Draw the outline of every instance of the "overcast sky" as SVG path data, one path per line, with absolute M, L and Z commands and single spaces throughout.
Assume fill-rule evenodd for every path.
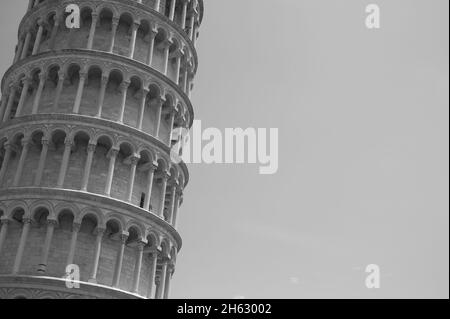
M 185 193 L 185 202 L 180 213 L 180 231 L 184 241 L 172 286 L 172 298 L 273 298 L 358 297 L 363 298 L 449 297 L 448 222 L 448 0 L 371 0 L 206 0 L 204 19 L 198 43 L 200 65 L 192 98 L 197 119 L 201 119 L 203 127 L 232 128 L 236 127 L 279 128 L 279 172 L 272 176 L 261 176 L 256 165 L 189 165 L 192 180 Z M 18 24 L 28 1 L 2 0 L 0 15 L 0 74 L 4 72 L 12 62 Z M 381 30 L 368 30 L 365 26 L 365 6 L 375 2 L 381 6 Z M 368 290 L 365 286 L 365 268 L 369 263 L 381 266 L 381 290 Z

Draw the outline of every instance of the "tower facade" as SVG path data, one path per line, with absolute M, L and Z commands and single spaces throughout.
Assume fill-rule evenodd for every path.
M 0 110 L 0 298 L 168 298 L 177 255 L 183 242 L 176 228 L 184 191 L 189 179 L 186 164 L 171 162 L 170 149 L 176 142 L 173 130 L 191 127 L 194 118 L 190 97 L 198 62 L 195 46 L 203 13 L 203 0 L 30 0 L 26 14 L 20 24 L 14 62 L 4 75 L 1 85 L 2 95 Z M 80 12 L 80 28 L 68 28 L 67 20 L 71 20 L 72 12 L 65 10 L 74 5 Z

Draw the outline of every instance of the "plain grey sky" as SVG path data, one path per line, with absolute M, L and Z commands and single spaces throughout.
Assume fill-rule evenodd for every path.
M 280 131 L 280 160 L 278 174 L 271 176 L 262 176 L 255 165 L 190 165 L 191 181 L 185 193 L 185 203 L 181 209 L 180 230 L 184 240 L 172 286 L 172 298 L 230 298 L 238 296 L 249 298 L 370 298 L 449 297 L 448 117 L 448 0 L 400 0 L 205 0 L 205 15 L 198 43 L 200 65 L 192 98 L 197 119 L 201 119 L 204 127 L 277 127 Z M 0 15 L 0 74 L 4 72 L 12 62 L 18 24 L 25 11 L 27 1 L 2 0 Z M 365 6 L 376 2 L 381 8 L 381 29 L 376 31 L 365 28 Z M 365 266 L 373 263 L 381 267 L 381 290 L 365 289 Z

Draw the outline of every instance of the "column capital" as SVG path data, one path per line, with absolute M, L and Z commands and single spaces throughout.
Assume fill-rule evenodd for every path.
M 55 219 L 47 219 L 46 222 L 48 226 L 56 226 L 58 225 L 58 221 Z
M 87 151 L 92 153 L 95 152 L 97 145 L 98 144 L 89 143 L 87 147 Z
M 107 85 L 107 84 L 109 80 L 109 74 L 102 74 L 101 80 L 101 84 L 103 85 Z
M 66 138 L 64 143 L 66 148 L 69 148 L 73 146 L 74 142 L 72 138 L 66 137 L 68 138 Z
M 129 236 L 129 233 L 127 232 L 122 232 L 119 236 L 119 238 L 122 244 L 126 244 L 126 242 Z
M 45 138 L 44 137 L 41 141 L 41 144 L 44 146 L 48 146 L 50 142 L 49 139 Z
M 137 30 L 140 26 L 141 25 L 140 21 L 133 21 L 132 29 L 133 28 L 135 30 Z
M 60 69 L 58 72 L 58 75 L 60 78 L 64 78 L 66 75 L 66 71 L 64 69 Z
M 22 221 L 24 225 L 29 224 L 33 223 L 32 222 L 32 218 L 28 217 L 24 217 Z
M 112 21 L 112 25 L 115 27 L 117 27 L 119 23 L 119 19 L 120 21 L 119 17 L 113 16 Z
M 122 93 L 128 89 L 131 83 L 130 81 L 126 80 L 124 81 L 120 84 L 120 90 Z
M 145 247 L 145 246 L 147 243 L 141 239 L 137 242 L 137 246 L 136 247 L 139 252 L 143 252 Z
M 22 78 L 21 81 L 23 84 L 23 85 L 30 84 L 31 80 L 32 80 L 30 76 L 26 76 Z
M 171 176 L 168 182 L 169 182 L 170 186 L 176 191 L 176 190 L 179 186 L 179 182 L 177 178 L 176 180 L 176 178 Z
M 86 78 L 88 74 L 88 72 L 84 70 L 82 71 L 80 71 L 79 74 L 80 79 L 86 79 Z
M 44 81 L 45 80 L 47 76 L 47 72 L 43 71 L 42 70 L 39 74 L 39 77 L 40 81 Z
M 78 233 L 80 231 L 81 227 L 81 223 L 75 222 L 74 222 L 72 226 L 72 232 L 76 232 Z
M 179 199 L 183 196 L 183 189 L 181 185 L 180 185 L 177 187 L 176 194 L 177 195 Z
M 6 225 L 11 223 L 11 219 L 7 218 L 9 217 L 3 216 L 0 219 L 0 225 Z
M 18 84 L 20 83 L 15 82 L 11 82 L 8 86 L 8 87 L 10 91 L 18 88 Z
M 28 147 L 31 145 L 32 141 L 30 138 L 24 138 L 23 140 L 22 138 L 21 144 L 23 148 Z
M 167 182 L 170 178 L 171 176 L 169 172 L 168 171 L 165 171 L 161 172 L 160 176 L 163 180 L 163 181 Z
M 106 229 L 101 227 L 97 227 L 94 231 L 94 234 L 97 236 L 103 236 L 106 231 Z
M 108 153 L 107 156 L 107 158 L 116 158 L 119 152 L 119 149 L 113 148 L 111 148 Z
M 147 87 L 142 87 L 141 90 L 142 94 L 146 97 L 150 91 L 151 90 Z

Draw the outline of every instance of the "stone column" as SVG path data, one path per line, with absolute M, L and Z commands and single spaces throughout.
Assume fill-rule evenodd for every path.
M 153 188 L 154 173 L 157 168 L 157 166 L 152 163 L 148 171 L 147 183 L 147 196 L 145 199 L 145 201 L 144 208 L 150 211 L 152 190 Z
M 4 146 L 5 150 L 5 154 L 3 160 L 0 172 L 0 186 L 1 188 L 4 183 L 5 176 L 8 168 L 10 159 L 12 154 L 12 146 L 8 141 Z
M 49 43 L 50 50 L 54 50 L 55 45 L 56 41 L 56 38 L 58 30 L 59 30 L 60 18 L 59 16 L 55 16 L 55 19 L 51 34 L 51 36 L 49 41 L 50 45 Z
M 160 8 L 160 0 L 155 0 L 155 4 L 154 9 L 155 10 L 159 12 Z
M 106 196 L 110 196 L 111 194 L 111 190 L 114 172 L 116 159 L 118 154 L 119 150 L 113 149 L 111 149 L 108 155 L 109 159 L 110 159 L 109 164 L 107 180 L 105 188 L 105 194 Z
M 168 72 L 169 58 L 170 46 L 170 42 L 168 41 L 167 40 L 164 44 L 163 48 L 164 56 L 164 62 L 163 71 L 162 73 L 167 76 Z
M 97 283 L 97 278 L 99 263 L 101 253 L 103 234 L 104 236 L 105 229 L 101 228 L 97 228 L 96 231 L 96 237 L 95 250 L 93 267 L 91 272 L 91 276 L 90 277 L 89 282 L 93 283 Z
M 57 224 L 56 220 L 49 219 L 51 220 L 47 220 L 47 228 L 46 237 L 44 243 L 43 253 L 42 254 L 41 261 L 37 270 L 40 275 L 42 275 L 46 273 L 50 248 L 54 232 L 54 229 Z
M 169 299 L 170 293 L 170 287 L 171 279 L 173 274 L 174 266 L 171 264 L 169 264 L 167 269 L 165 279 L 164 299 Z
M 71 150 L 74 142 L 68 138 L 66 138 L 65 144 L 65 148 L 62 160 L 62 162 L 59 174 L 57 186 L 59 188 L 63 188 L 69 162 L 70 158 Z
M 41 20 L 39 20 L 38 23 L 38 30 L 33 48 L 32 53 L 32 55 L 36 55 L 39 51 L 40 45 L 42 40 L 43 28 L 44 22 Z
M 171 144 L 173 128 L 174 128 L 175 119 L 176 113 L 177 115 L 177 110 L 174 108 L 172 108 L 170 115 L 169 128 L 169 132 L 168 145 L 170 149 L 172 145 L 173 144 Z
M 181 56 L 177 56 L 176 59 L 176 67 L 175 82 L 178 86 L 180 83 L 179 78 L 180 80 L 181 64 Z
M 198 25 L 194 26 L 194 30 L 192 42 L 193 42 L 194 48 L 196 48 L 197 44 L 197 40 L 198 26 L 196 26 Z
M 23 221 L 22 233 L 14 263 L 12 274 L 15 275 L 19 273 L 25 247 L 28 236 L 28 235 L 32 220 L 29 218 L 25 218 Z
M 158 98 L 156 102 L 157 111 L 156 114 L 156 118 L 157 122 L 155 126 L 155 131 L 154 136 L 157 138 L 159 138 L 160 131 L 161 125 L 162 109 L 164 101 L 163 99 L 159 98 Z
M 186 0 L 182 0 L 183 4 L 182 13 L 181 27 L 184 31 L 186 27 L 187 10 L 188 6 L 188 1 Z
M 176 181 L 172 180 L 171 190 L 171 194 L 169 212 L 170 210 L 168 222 L 170 224 L 174 223 L 173 222 L 174 213 L 176 201 L 176 196 L 177 188 L 178 186 Z
M 34 0 L 29 0 L 29 5 L 28 3 L 27 11 L 31 11 L 32 7 L 33 9 L 34 4 Z
M 163 299 L 164 295 L 165 285 L 165 281 L 168 264 L 168 260 L 167 257 L 163 257 L 162 266 L 160 277 L 160 284 L 158 285 L 157 294 L 157 298 L 155 299 Z
M 10 221 L 10 220 L 4 217 L 3 216 L 0 220 L 1 227 L 0 234 L 0 257 L 1 255 L 2 249 L 5 242 L 6 236 L 7 236 L 8 228 Z
M 109 75 L 102 75 L 100 92 L 99 95 L 98 107 L 98 111 L 96 116 L 100 118 L 102 114 L 103 104 L 104 104 L 105 94 L 109 78 Z
M 16 170 L 14 179 L 13 183 L 13 187 L 17 187 L 19 185 L 21 177 L 22 177 L 23 170 L 26 158 L 28 154 L 30 144 L 30 140 L 24 138 L 22 141 L 22 150 L 17 169 Z
M 124 252 L 125 251 L 125 247 L 128 236 L 129 235 L 123 234 L 120 237 L 121 243 L 119 252 L 117 256 L 114 274 L 113 281 L 113 285 L 111 285 L 115 288 L 118 288 L 120 283 L 120 278 L 122 269 Z
M 156 277 L 157 263 L 157 257 L 158 255 L 156 250 L 155 249 L 152 253 L 151 251 L 151 264 L 149 282 L 149 286 L 147 296 L 148 299 L 152 298 L 154 295 L 155 281 Z
M 31 40 L 31 34 L 29 31 L 26 35 L 24 44 L 21 56 L 21 59 L 23 59 L 27 57 L 28 52 Z
M 117 29 L 119 22 L 119 18 L 115 17 L 113 17 L 112 22 L 112 36 L 109 51 L 109 53 L 113 53 L 115 43 L 115 39 L 117 31 Z
M 129 54 L 128 58 L 133 59 L 134 57 L 134 55 L 136 44 L 137 31 L 138 31 L 140 24 L 139 22 L 134 22 L 132 26 L 132 32 L 130 41 Z
M 175 229 L 177 229 L 178 216 L 178 212 L 180 207 L 180 203 L 182 196 L 182 190 L 180 189 L 178 189 L 176 195 L 175 205 L 174 210 L 172 224 Z
M 165 200 L 167 183 L 169 178 L 169 176 L 167 172 L 163 172 L 162 180 L 161 191 L 160 205 L 158 215 L 159 217 L 164 218 L 164 214 Z
M 28 91 L 30 86 L 31 80 L 29 77 L 27 77 L 23 79 L 23 86 L 19 102 L 17 108 L 16 112 L 15 117 L 17 117 L 21 116 L 22 111 L 28 95 Z
M 9 98 L 8 96 L 8 101 L 4 115 L 3 120 L 3 122 L 7 122 L 5 121 L 9 120 L 11 111 L 12 110 L 12 106 L 15 100 L 18 87 L 16 86 L 18 85 L 12 85 L 10 91 Z
M 150 42 L 147 55 L 147 60 L 146 58 L 147 65 L 151 66 L 153 61 L 154 48 L 155 42 L 155 38 L 157 34 L 157 30 L 152 29 L 151 31 L 150 29 Z
M 126 108 L 127 92 L 130 85 L 130 82 L 126 81 L 123 81 L 120 87 L 121 95 L 122 93 L 121 110 L 119 120 L 120 123 L 123 123 L 124 119 L 125 109 Z
M 76 95 L 73 111 L 74 114 L 78 114 L 79 112 L 80 107 L 83 93 L 86 79 L 87 75 L 87 72 L 80 72 L 79 75 L 79 83 Z
M 142 268 L 143 252 L 145 244 L 146 243 L 140 242 L 137 247 L 136 258 L 133 280 L 133 287 L 132 292 L 134 293 L 138 293 L 139 289 L 139 284 L 141 273 Z
M 58 71 L 58 83 L 56 88 L 55 97 L 53 105 L 53 111 L 55 112 L 57 111 L 59 102 L 63 87 L 64 83 L 65 77 L 66 76 L 64 71 L 60 71 L 59 73 Z
M 17 50 L 14 58 L 13 63 L 16 63 L 20 58 L 23 50 L 24 42 L 25 40 L 22 38 L 20 38 L 18 44 Z
M 49 144 L 49 140 L 45 139 L 42 139 L 42 148 L 39 161 L 38 168 L 35 178 L 34 183 L 35 186 L 39 186 L 41 183 L 46 160 L 48 151 Z
M 172 21 L 174 20 L 175 14 L 176 0 L 171 0 L 170 7 L 169 19 Z
M 140 130 L 142 130 L 143 126 L 143 121 L 145 113 L 146 99 L 149 92 L 149 89 L 143 87 L 141 91 L 142 93 L 140 104 L 140 110 L 137 123 L 138 123 L 138 127 L 136 127 Z
M 192 14 L 190 18 L 190 22 L 189 37 L 191 41 L 193 41 L 194 33 L 195 18 L 195 14 Z
M 183 80 L 183 84 L 182 86 L 183 92 L 187 94 L 188 88 L 187 89 L 188 85 L 188 76 L 189 72 L 187 64 L 184 71 Z
M 88 39 L 87 49 L 90 50 L 93 48 L 93 44 L 95 35 L 96 28 L 98 20 L 98 14 L 94 13 L 92 15 L 92 19 L 91 24 L 90 31 Z
M 42 72 L 41 70 L 41 73 L 39 75 L 39 84 L 35 98 L 33 103 L 32 112 L 33 115 L 38 113 L 39 106 L 43 90 L 47 79 L 47 75 L 46 72 Z
M 2 96 L 1 104 L 0 109 L 0 122 L 2 122 L 6 109 L 10 93 L 10 90 L 9 86 L 7 86 Z
M 72 230 L 72 235 L 71 239 L 69 252 L 66 263 L 66 266 L 73 264 L 74 260 L 75 253 L 78 235 L 79 232 L 81 227 L 81 224 L 77 223 L 73 223 Z
M 83 177 L 81 190 L 85 192 L 87 191 L 89 178 L 91 170 L 94 155 L 96 147 L 96 144 L 93 144 L 89 143 L 87 149 L 87 157 L 84 170 L 84 174 Z
M 136 174 L 136 170 L 139 159 L 139 156 L 135 155 L 133 155 L 129 158 L 130 168 L 130 174 L 128 187 L 127 192 L 127 199 L 130 204 L 132 201 L 132 197 L 135 179 Z

